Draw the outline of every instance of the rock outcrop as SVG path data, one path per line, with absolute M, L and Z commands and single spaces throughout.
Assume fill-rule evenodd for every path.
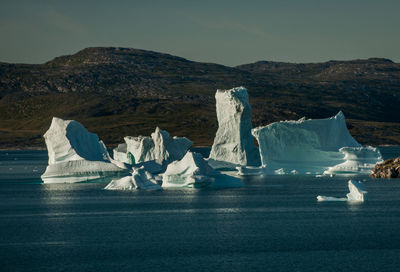
M 370 176 L 374 178 L 400 178 L 400 156 L 396 158 L 387 159 L 381 163 L 376 164 L 374 168 L 371 171 Z

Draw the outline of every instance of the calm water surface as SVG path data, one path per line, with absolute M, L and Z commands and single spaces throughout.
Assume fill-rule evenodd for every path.
M 318 178 L 311 176 L 273 176 L 244 178 L 245 187 L 233 189 L 199 189 L 123 192 L 102 190 L 106 184 L 59 184 L 45 185 L 40 183 L 40 175 L 47 164 L 47 153 L 42 151 L 0 151 L 0 271 L 189 271 L 400 271 L 400 180 L 375 180 L 362 176 L 354 178 L 364 182 L 368 190 L 368 200 L 364 203 L 351 205 L 344 202 L 316 202 L 316 195 L 345 197 L 348 178 Z M 382 148 L 385 158 L 400 155 L 400 148 Z

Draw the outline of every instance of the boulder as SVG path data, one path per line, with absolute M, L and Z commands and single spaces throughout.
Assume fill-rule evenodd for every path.
M 374 178 L 400 178 L 400 156 L 396 158 L 387 159 L 381 163 L 376 164 L 374 168 L 370 171 L 370 176 Z

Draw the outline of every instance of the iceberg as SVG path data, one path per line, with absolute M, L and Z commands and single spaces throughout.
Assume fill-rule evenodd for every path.
M 373 147 L 369 146 L 363 147 L 344 147 L 339 149 L 339 152 L 343 154 L 345 162 L 328 168 L 324 173 L 325 175 L 338 174 L 363 174 L 368 175 L 377 162 L 378 163 L 382 162 L 382 156 L 378 148 Z
M 117 177 L 125 175 L 129 173 L 124 164 L 116 162 L 111 159 L 103 142 L 99 140 L 98 135 L 88 132 L 84 126 L 78 122 L 73 120 L 65 120 L 54 117 L 50 127 L 44 136 L 49 156 L 48 165 L 44 173 L 41 177 L 44 183 L 69 183 L 80 182 L 99 179 Z
M 349 180 L 348 184 L 349 190 L 350 192 L 346 195 L 349 202 L 350 201 L 362 202 L 366 199 L 365 195 L 367 192 L 365 187 L 363 183 L 354 181 L 353 180 Z
M 190 152 L 189 150 L 181 160 L 172 162 L 173 163 L 169 164 L 164 174 L 162 175 L 163 179 L 162 187 L 204 187 L 209 185 L 213 180 L 211 175 L 215 174 L 214 170 L 211 168 L 200 153 Z
M 352 180 L 349 180 L 348 183 L 349 192 L 346 196 L 346 198 L 341 198 L 325 196 L 317 196 L 317 200 L 320 201 L 339 201 L 360 202 L 364 202 L 365 198 L 366 198 L 365 195 L 367 192 L 363 183 Z
M 166 166 L 165 165 L 173 161 L 182 159 L 193 143 L 188 139 L 184 137 L 171 137 L 168 132 L 157 127 L 154 133 L 149 136 L 140 136 L 136 137 L 128 136 L 124 138 L 127 146 L 126 150 L 128 158 L 132 158 L 132 164 L 138 164 L 151 161 L 154 161 L 160 165 Z
M 291 173 L 295 172 L 301 174 L 341 174 L 346 173 L 363 174 L 367 174 L 376 162 L 381 160 L 381 156 L 378 149 L 370 147 L 362 147 L 350 134 L 346 125 L 344 114 L 340 111 L 338 114 L 330 118 L 322 119 L 308 119 L 302 118 L 296 121 L 282 121 L 273 123 L 263 127 L 253 128 L 252 133 L 259 143 L 259 147 L 262 166 L 267 167 L 269 174 L 274 172 L 278 174 Z
M 238 87 L 228 90 L 217 90 L 215 95 L 216 103 L 216 108 L 218 123 L 218 128 L 210 154 L 209 161 L 210 165 L 216 168 L 224 168 L 235 167 L 239 165 L 243 165 L 256 166 L 260 165 L 260 160 L 258 151 L 254 144 L 254 139 L 251 134 L 252 125 L 251 120 L 252 111 L 249 103 L 247 89 L 243 87 Z
M 143 166 L 139 168 L 133 168 L 132 174 L 128 176 L 124 177 L 120 179 L 115 179 L 110 182 L 104 189 L 109 190 L 134 190 L 138 189 L 147 190 L 159 190 L 162 188 L 158 183 L 159 180 L 153 175 L 145 170 Z

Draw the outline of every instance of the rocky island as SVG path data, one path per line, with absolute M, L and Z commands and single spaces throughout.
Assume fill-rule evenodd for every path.
M 396 158 L 387 159 L 381 163 L 376 164 L 374 168 L 371 171 L 370 176 L 374 178 L 400 178 L 400 156 Z

